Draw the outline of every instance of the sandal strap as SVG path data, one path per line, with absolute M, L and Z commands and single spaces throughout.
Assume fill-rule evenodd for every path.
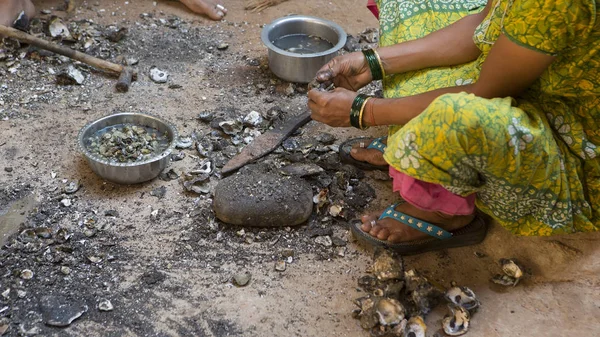
M 381 220 L 387 218 L 391 218 L 411 227 L 424 233 L 436 238 L 441 239 L 447 239 L 452 238 L 453 234 L 439 227 L 427 222 L 413 217 L 404 213 L 394 210 L 399 204 L 395 204 L 387 207 L 379 218 Z
M 388 137 L 383 136 L 385 137 L 380 137 L 373 140 L 367 147 L 367 149 L 375 149 L 381 152 L 384 152 L 387 146 L 387 145 L 381 142 L 384 139 Z

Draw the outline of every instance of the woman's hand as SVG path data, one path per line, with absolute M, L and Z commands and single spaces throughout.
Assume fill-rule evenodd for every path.
M 311 116 L 313 120 L 321 122 L 333 127 L 350 127 L 350 111 L 354 100 L 358 93 L 339 87 L 331 91 L 321 91 L 314 89 L 308 93 L 309 100 L 308 105 L 311 111 Z
M 317 81 L 322 82 L 327 82 L 332 81 L 336 87 L 341 87 L 349 90 L 356 91 L 372 81 L 372 77 L 371 72 L 365 57 L 362 52 L 355 52 L 336 57 L 324 66 L 317 72 L 316 77 Z

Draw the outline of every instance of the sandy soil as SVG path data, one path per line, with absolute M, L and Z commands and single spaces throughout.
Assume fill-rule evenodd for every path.
M 88 257 L 96 253 L 104 259 L 99 264 L 72 260 L 70 276 L 60 274 L 61 263 L 45 263 L 40 252 L 1 255 L 0 292 L 8 288 L 25 290 L 25 297 L 0 300 L 0 308 L 10 307 L 8 336 L 16 336 L 31 327 L 39 327 L 41 335 L 86 336 L 368 336 L 351 316 L 354 298 L 361 296 L 356 283 L 367 267 L 371 256 L 349 239 L 342 220 L 332 223 L 333 235 L 349 241 L 342 258 L 334 247 L 322 247 L 307 236 L 306 226 L 292 229 L 247 230 L 264 238 L 249 243 L 239 229 L 216 223 L 209 211 L 210 198 L 186 194 L 178 180 L 168 182 L 157 180 L 137 186 L 117 186 L 97 178 L 76 151 L 75 138 L 79 129 L 89 121 L 115 111 L 148 111 L 169 119 L 185 135 L 206 127 L 195 119 L 200 111 L 232 106 L 245 113 L 278 105 L 294 112 L 304 108 L 306 98 L 301 92 L 288 97 L 281 92 L 287 83 L 271 82 L 273 76 L 255 63 L 265 64 L 266 52 L 260 42 L 260 26 L 288 13 L 316 15 L 336 21 L 352 35 L 377 24 L 361 0 L 343 0 L 332 2 L 291 0 L 256 15 L 244 11 L 242 1 L 229 1 L 227 22 L 214 23 L 193 15 L 175 2 L 119 1 L 84 2 L 69 20 L 92 19 L 99 24 L 131 27 L 128 38 L 121 43 L 123 51 L 139 58 L 140 78 L 126 95 L 114 92 L 114 79 L 91 72 L 85 85 L 57 89 L 46 68 L 58 66 L 40 61 L 24 64 L 19 72 L 1 77 L 4 119 L 0 121 L 0 231 L 4 234 L 17 224 L 59 226 L 79 233 L 70 239 L 77 251 Z M 493 225 L 487 238 L 481 245 L 405 258 L 406 268 L 415 268 L 446 287 L 453 281 L 472 288 L 483 303 L 467 336 L 531 336 L 596 335 L 600 333 L 600 234 L 582 234 L 545 238 L 516 237 Z M 34 313 L 38 297 L 57 293 L 88 304 L 90 311 L 66 329 L 45 327 Z M 501 288 L 488 282 L 499 271 L 498 258 L 517 257 L 532 273 L 515 288 Z M 186 22 L 191 35 L 178 35 L 163 27 L 149 29 L 135 28 L 141 13 L 154 13 L 157 18 L 176 14 Z M 368 175 L 366 179 L 377 191 L 378 197 L 366 209 L 379 209 L 391 203 L 394 198 L 388 186 Z M 67 208 L 59 205 L 63 180 L 79 179 L 84 187 L 72 197 L 73 205 Z M 182 85 L 180 90 L 153 83 L 145 74 L 152 65 L 170 72 L 170 83 Z M 352 130 L 334 130 L 313 122 L 304 128 L 306 133 L 331 132 L 341 140 L 360 134 Z M 94 215 L 98 218 L 95 237 L 81 235 L 81 219 Z M 294 249 L 295 257 L 283 273 L 273 270 L 284 249 Z M 252 282 L 241 289 L 231 284 L 231 276 L 244 270 L 252 273 Z M 430 336 L 438 329 L 444 311 L 442 307 L 427 318 Z M 30 281 L 16 280 L 13 274 L 27 266 L 37 275 Z M 101 298 L 109 298 L 116 308 L 110 312 L 98 312 L 95 306 Z M 195 166 L 190 156 L 172 166 L 182 172 Z M 168 189 L 164 198 L 153 197 L 149 192 L 162 185 Z M 59 8 L 59 1 L 37 2 L 38 9 Z M 209 48 L 225 41 L 230 47 L 219 54 Z M 103 216 L 107 210 L 117 210 L 118 217 Z M 24 78 L 27 69 L 36 69 L 37 75 Z M 31 96 L 49 90 L 43 101 Z

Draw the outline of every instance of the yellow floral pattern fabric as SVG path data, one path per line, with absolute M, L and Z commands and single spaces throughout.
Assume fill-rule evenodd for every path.
M 391 127 L 385 158 L 394 168 L 419 180 L 439 184 L 459 195 L 477 194 L 477 207 L 493 217 L 504 227 L 518 235 L 545 235 L 600 230 L 600 24 L 597 20 L 595 1 L 494 0 L 490 12 L 475 32 L 473 39 L 482 52 L 477 61 L 457 67 L 425 70 L 388 77 L 384 82 L 385 97 L 401 97 L 445 87 L 466 84 L 477 80 L 479 70 L 497 38 L 502 34 L 521 46 L 556 56 L 555 60 L 539 79 L 520 97 L 512 98 L 484 99 L 465 93 L 444 95 L 435 100 L 423 113 L 404 126 Z M 382 43 L 392 44 L 417 38 L 428 33 L 422 30 L 413 36 L 411 30 L 386 28 L 382 24 Z M 414 16 L 398 25 L 419 25 L 419 20 L 427 21 L 420 26 L 434 31 L 452 23 L 432 20 L 428 15 Z M 380 11 L 382 16 L 400 14 L 384 13 L 386 0 L 381 0 Z M 461 9 L 453 18 L 469 14 Z M 448 18 L 448 12 L 435 13 Z M 441 25 L 434 28 L 435 21 Z

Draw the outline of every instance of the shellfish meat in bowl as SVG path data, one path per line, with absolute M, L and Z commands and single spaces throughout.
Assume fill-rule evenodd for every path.
M 120 184 L 136 184 L 151 180 L 157 177 L 168 164 L 170 155 L 173 151 L 178 141 L 178 133 L 175 127 L 163 119 L 149 114 L 124 112 L 103 117 L 88 124 L 81 129 L 78 136 L 78 146 L 93 171 L 101 177 L 109 181 Z

